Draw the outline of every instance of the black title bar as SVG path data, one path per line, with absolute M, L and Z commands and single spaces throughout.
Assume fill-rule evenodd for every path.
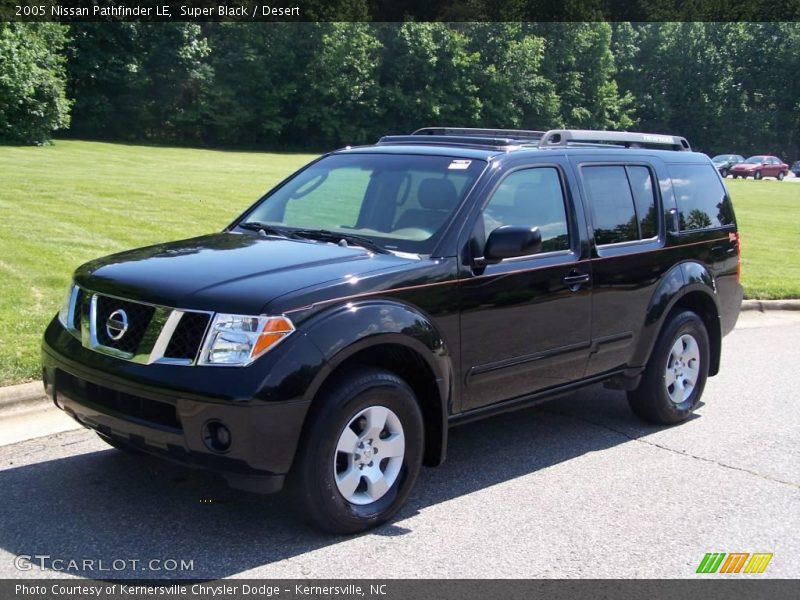
M 48 21 L 65 22 L 129 21 L 194 22 L 229 21 L 235 22 L 348 21 L 372 22 L 425 21 L 465 22 L 470 21 L 612 21 L 654 22 L 669 21 L 743 21 L 747 22 L 796 21 L 800 18 L 800 0 L 469 0 L 302 0 L 185 0 L 176 2 L 168 0 L 0 0 L 0 21 Z

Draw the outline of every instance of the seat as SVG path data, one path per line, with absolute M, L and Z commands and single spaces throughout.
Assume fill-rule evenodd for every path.
M 440 228 L 455 207 L 458 201 L 458 195 L 454 184 L 447 179 L 433 178 L 426 178 L 420 182 L 417 193 L 417 199 L 421 208 L 408 209 L 401 214 L 394 225 L 394 229 L 417 228 L 433 233 Z

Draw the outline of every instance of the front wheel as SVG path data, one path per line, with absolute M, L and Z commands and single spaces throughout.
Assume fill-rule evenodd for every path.
M 720 174 L 723 179 L 728 177 L 729 173 L 728 169 L 723 169 Z
M 293 484 L 305 513 L 318 527 L 333 533 L 348 534 L 357 533 L 385 522 L 395 515 L 405 502 L 418 476 L 423 456 L 424 425 L 419 405 L 413 391 L 404 381 L 388 371 L 370 368 L 358 368 L 339 376 L 316 401 L 319 408 L 313 414 L 303 440 L 298 463 L 293 476 Z
M 673 315 L 667 323 L 656 344 L 638 388 L 628 394 L 628 401 L 634 413 L 643 420 L 663 424 L 671 424 L 683 421 L 691 415 L 702 395 L 708 374 L 709 358 L 709 339 L 704 323 L 697 314 L 691 311 L 684 311 Z
M 762 179 L 763 175 L 761 171 L 756 171 L 754 175 L 754 179 L 756 180 L 760 180 Z

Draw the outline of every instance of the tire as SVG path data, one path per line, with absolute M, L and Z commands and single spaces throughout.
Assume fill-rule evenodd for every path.
M 785 175 L 785 173 L 781 171 L 777 175 L 777 179 L 778 181 L 782 181 L 784 179 Z
M 638 388 L 628 393 L 629 404 L 634 413 L 643 420 L 661 424 L 672 424 L 684 421 L 691 415 L 702 395 L 707 378 L 710 354 L 708 333 L 700 317 L 692 311 L 682 311 L 673 315 L 665 325 L 656 343 Z M 686 394 L 689 382 L 691 386 Z M 670 383 L 668 377 L 675 382 Z
M 754 179 L 757 180 L 761 180 L 763 176 L 761 171 L 756 171 L 754 175 Z
M 729 173 L 728 169 L 723 169 L 720 174 L 723 179 L 724 179 L 728 177 Z
M 123 441 L 108 437 L 98 432 L 96 432 L 99 438 L 116 449 L 129 454 L 143 456 L 147 454 L 145 452 Z
M 421 467 L 424 442 L 424 425 L 421 410 L 413 391 L 403 380 L 388 371 L 372 368 L 356 368 L 348 371 L 334 381 L 315 402 L 318 408 L 312 415 L 303 436 L 297 464 L 292 473 L 290 483 L 302 509 L 314 524 L 331 533 L 352 534 L 377 526 L 389 520 L 399 511 L 413 488 Z M 370 421 L 374 421 L 374 430 L 370 431 Z

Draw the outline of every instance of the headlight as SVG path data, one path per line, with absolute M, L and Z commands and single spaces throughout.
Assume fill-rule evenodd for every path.
M 199 365 L 246 366 L 274 347 L 291 334 L 295 329 L 291 321 L 284 316 L 257 316 L 217 314 L 212 321 L 201 355 Z
M 75 284 L 71 283 L 68 288 L 59 311 L 58 316 L 59 321 L 65 329 L 70 329 L 69 322 L 70 311 L 73 300 L 73 296 L 76 290 Z

